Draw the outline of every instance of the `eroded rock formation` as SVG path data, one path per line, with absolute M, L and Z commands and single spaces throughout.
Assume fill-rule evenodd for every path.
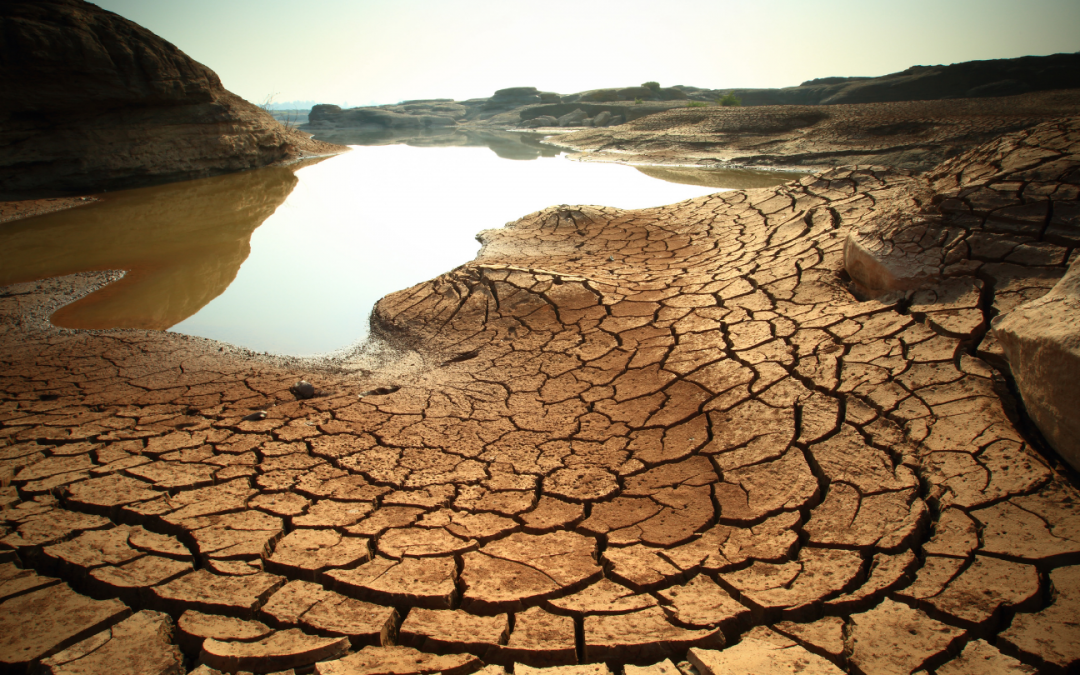
M 875 164 L 920 171 L 930 170 L 941 162 L 1006 133 L 1028 128 L 1050 120 L 1080 113 L 1080 90 L 1074 89 L 1009 97 L 812 106 L 720 107 L 676 108 L 606 129 L 584 130 L 551 139 L 560 145 L 585 153 L 584 158 L 659 164 L 729 166 L 825 167 L 852 164 Z
M 0 128 L 0 196 L 19 198 L 41 193 L 87 192 L 194 178 L 262 166 L 307 155 L 326 154 L 342 150 L 280 125 L 267 113 L 224 89 L 216 75 L 169 43 L 136 24 L 82 0 L 10 0 L 0 4 Z
M 965 210 L 971 233 L 997 231 L 972 194 L 1053 203 L 1054 214 L 1077 204 L 1077 120 L 1054 123 L 983 148 L 929 176 L 863 166 L 838 169 L 777 188 L 724 192 L 652 210 L 552 207 L 485 235 L 478 260 L 379 302 L 375 327 L 409 357 L 357 377 L 237 358 L 211 342 L 155 332 L 68 332 L 42 322 L 65 278 L 12 286 L 0 297 L 0 471 L 4 471 L 0 522 L 0 660 L 12 664 L 49 657 L 86 638 L 116 641 L 131 610 L 168 613 L 177 624 L 175 643 L 206 672 L 311 667 L 322 673 L 462 673 L 549 666 L 602 675 L 610 665 L 639 664 L 660 675 L 687 658 L 703 675 L 787 667 L 809 672 L 972 672 L 987 663 L 1005 672 L 1062 671 L 1080 664 L 1080 514 L 1077 487 L 1033 446 L 996 371 L 985 333 L 993 314 L 1044 294 L 1064 275 L 1072 245 L 1024 234 L 1027 220 L 1012 218 L 995 253 L 963 247 L 942 276 L 921 291 L 861 299 L 851 292 L 844 261 L 848 236 Z M 56 623 L 56 631 L 15 631 L 30 612 Z M 299 400 L 290 390 L 298 378 L 312 381 L 322 394 Z M 1059 236 L 1077 238 L 1076 221 L 1066 221 Z M 1028 248 L 1055 256 L 1009 259 Z M 954 190 L 956 202 L 931 198 Z

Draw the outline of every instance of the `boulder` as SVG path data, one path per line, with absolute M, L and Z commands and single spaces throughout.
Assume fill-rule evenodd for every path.
M 562 127 L 581 126 L 588 117 L 584 111 L 580 109 L 576 109 L 575 111 L 566 114 L 559 117 L 557 121 L 558 125 Z
M 310 140 L 307 135 L 279 124 L 269 113 L 225 90 L 216 74 L 161 38 L 126 19 L 81 0 L 43 0 L 39 2 L 4 2 L 0 6 L 0 88 L 6 93 L 0 100 L 0 193 L 22 197 L 78 191 L 87 192 L 188 179 L 263 166 L 304 156 L 342 151 L 340 147 Z
M 993 321 L 993 333 L 1002 346 L 1028 413 L 1050 444 L 1073 468 L 1080 469 L 1080 418 L 1075 414 L 1080 408 L 1080 327 L 1080 258 L 1075 258 L 1065 276 L 1049 292 L 1038 299 L 1019 306 Z
M 608 126 L 613 118 L 612 114 L 608 111 L 603 111 L 593 116 L 593 126 L 600 127 Z

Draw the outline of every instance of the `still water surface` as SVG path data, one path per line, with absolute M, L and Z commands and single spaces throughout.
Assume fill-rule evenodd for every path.
M 725 180 L 707 172 L 679 176 L 673 183 L 622 165 L 574 162 L 538 154 L 535 161 L 508 161 L 484 147 L 355 146 L 351 152 L 297 169 L 273 168 L 106 195 L 102 203 L 0 226 L 0 285 L 85 270 L 128 269 L 122 280 L 58 311 L 51 319 L 59 326 L 86 328 L 126 327 L 164 329 L 221 340 L 261 352 L 305 356 L 345 349 L 367 338 L 370 309 L 382 296 L 432 278 L 472 259 L 480 248 L 474 234 L 555 204 L 596 204 L 630 208 L 664 205 L 716 191 Z M 773 174 L 772 183 L 792 178 Z

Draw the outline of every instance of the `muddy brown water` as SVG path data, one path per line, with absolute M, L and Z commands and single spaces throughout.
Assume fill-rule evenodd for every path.
M 303 168 L 270 168 L 200 180 L 104 194 L 100 203 L 0 225 L 0 286 L 90 270 L 126 270 L 124 278 L 56 311 L 51 318 L 56 325 L 73 328 L 139 328 L 174 331 L 216 339 L 262 352 L 306 356 L 343 350 L 367 338 L 370 310 L 380 297 L 431 278 L 473 259 L 479 248 L 474 235 L 553 204 L 600 204 L 625 208 L 655 207 L 714 192 L 720 187 L 754 187 L 742 175 L 720 176 L 714 171 L 575 162 L 538 153 L 529 161 L 507 161 L 504 138 L 496 153 L 484 147 L 413 147 L 402 145 L 363 147 Z M 759 171 L 774 184 L 792 179 L 793 175 Z

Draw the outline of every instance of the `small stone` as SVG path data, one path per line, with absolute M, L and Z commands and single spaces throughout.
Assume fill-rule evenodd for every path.
M 315 389 L 313 385 L 306 381 L 302 380 L 295 383 L 291 389 L 292 393 L 299 399 L 309 399 L 315 396 Z

